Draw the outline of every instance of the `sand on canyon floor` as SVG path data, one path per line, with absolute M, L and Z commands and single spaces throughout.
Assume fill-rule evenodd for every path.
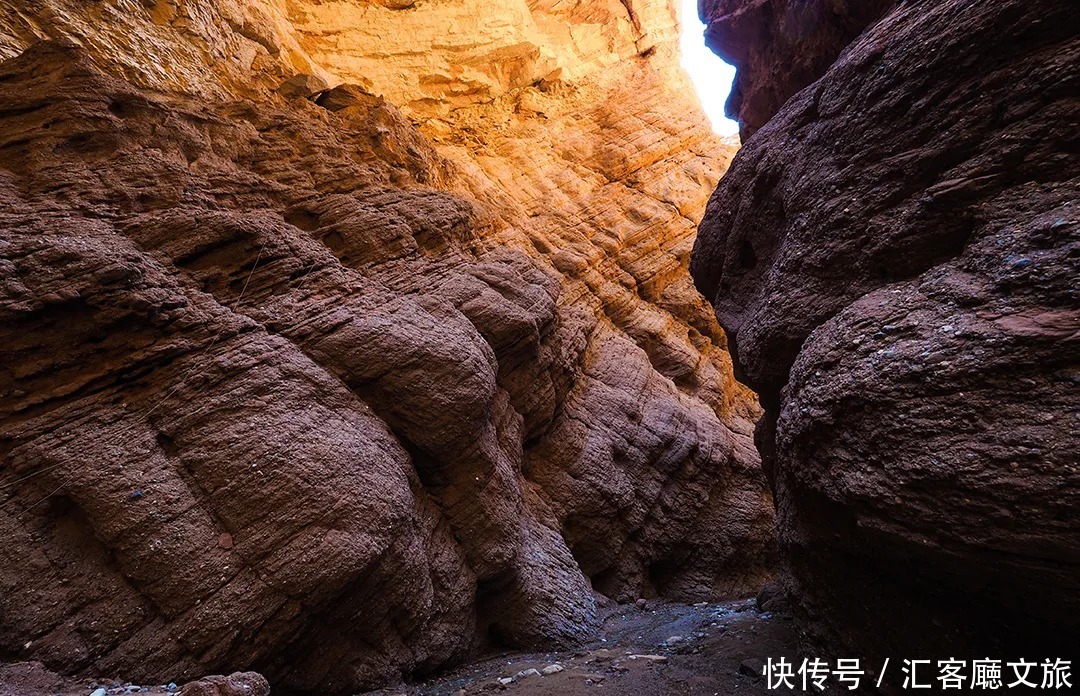
M 577 651 L 537 653 L 506 653 L 475 662 L 426 682 L 371 692 L 365 696 L 462 696 L 466 694 L 509 694 L 525 696 L 611 696 L 754 695 L 767 693 L 761 673 L 767 657 L 795 656 L 795 631 L 789 616 L 758 610 L 753 600 L 689 605 L 658 601 L 608 607 L 600 634 L 595 641 Z
M 506 694 L 526 696 L 613 696 L 754 695 L 767 693 L 761 674 L 767 658 L 794 657 L 795 632 L 789 615 L 759 610 L 754 600 L 689 605 L 657 600 L 605 607 L 603 625 L 595 640 L 577 650 L 548 652 L 508 652 L 487 656 L 425 681 L 368 692 L 365 696 L 459 696 L 475 694 Z M 183 684 L 138 685 L 118 679 L 64 679 L 46 669 L 39 663 L 19 663 L 0 666 L 0 696 L 115 696 L 119 694 L 178 695 L 185 689 Z M 274 696 L 285 693 L 273 690 Z

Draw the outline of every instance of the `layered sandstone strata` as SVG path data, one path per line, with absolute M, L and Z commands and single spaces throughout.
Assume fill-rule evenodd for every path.
M 733 380 L 722 331 L 685 271 L 696 222 L 733 148 L 710 134 L 673 55 L 675 12 L 666 2 L 608 3 L 562 10 L 561 3 L 261 3 L 38 0 L 0 8 L 0 278 L 0 531 L 0 657 L 37 660 L 64 673 L 117 674 L 144 683 L 252 668 L 292 691 L 342 694 L 454 663 L 485 645 L 561 645 L 580 640 L 596 627 L 594 589 L 621 600 L 656 594 L 689 599 L 748 594 L 770 574 L 772 505 L 749 438 L 756 400 Z M 310 78 L 276 89 L 298 72 L 349 85 L 304 99 Z
M 1065 0 L 952 1 L 901 4 L 861 35 L 821 77 L 798 93 L 746 142 L 709 203 L 692 258 L 693 274 L 731 338 L 737 373 L 760 392 L 767 413 L 756 434 L 775 488 L 778 532 L 790 572 L 789 582 L 811 628 L 832 645 L 879 656 L 1060 654 L 1076 643 L 1080 608 L 1075 590 L 1080 559 L 1077 366 L 1080 341 L 1078 163 L 1080 64 L 1080 7 Z M 742 38 L 760 56 L 773 54 L 769 31 Z M 770 80 L 786 63 L 759 70 L 752 59 L 748 81 Z M 746 12 L 781 11 L 789 3 L 740 3 Z M 786 91 L 784 80 L 775 85 L 750 85 L 746 92 Z

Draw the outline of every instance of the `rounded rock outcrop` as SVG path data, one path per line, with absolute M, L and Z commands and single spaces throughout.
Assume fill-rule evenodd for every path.
M 146 684 L 254 669 L 290 693 L 348 693 L 445 668 L 488 646 L 567 646 L 588 639 L 598 624 L 595 592 L 628 602 L 643 595 L 701 599 L 750 594 L 772 573 L 771 500 L 750 441 L 755 396 L 733 380 L 723 333 L 686 272 L 694 225 L 733 148 L 710 133 L 695 102 L 678 92 L 674 8 L 666 2 L 548 8 L 518 1 L 485 8 L 492 18 L 537 13 L 525 38 L 492 21 L 442 55 L 434 44 L 425 60 L 468 69 L 444 85 L 392 45 L 367 46 L 404 75 L 399 93 L 387 87 L 393 71 L 364 75 L 331 49 L 317 4 L 212 2 L 127 4 L 40 0 L 40 24 L 23 12 L 0 20 L 0 285 L 0 529 L 9 541 L 0 552 L 0 653 L 70 675 L 116 674 Z M 343 2 L 335 10 L 362 10 L 414 41 L 440 25 L 439 2 L 392 10 L 368 2 Z M 343 84 L 310 98 L 286 99 L 275 88 L 297 73 Z M 503 75 L 497 66 L 536 54 L 544 59 Z M 455 92 L 479 74 L 484 90 Z M 575 49 L 554 39 L 575 36 Z
M 901 3 L 843 50 L 839 59 L 794 96 L 746 142 L 711 199 L 692 255 L 691 271 L 730 337 L 737 374 L 760 393 L 766 412 L 756 438 L 775 489 L 778 533 L 788 572 L 789 591 L 809 628 L 825 643 L 883 657 L 899 655 L 1059 651 L 1080 633 L 1075 582 L 1080 536 L 1073 511 L 1080 500 L 1076 386 L 1080 313 L 1075 262 L 1080 236 L 1077 166 L 1078 7 L 1062 0 L 983 2 Z

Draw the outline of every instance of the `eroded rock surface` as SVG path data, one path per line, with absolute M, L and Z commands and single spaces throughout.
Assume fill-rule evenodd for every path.
M 261 675 L 251 672 L 228 675 L 212 675 L 184 685 L 180 692 L 180 696 L 269 696 L 270 690 L 268 683 Z
M 337 86 L 351 63 L 319 48 L 333 30 L 316 31 L 319 5 L 221 2 L 93 3 L 39 0 L 1 9 L 0 117 L 0 534 L 0 656 L 71 674 L 113 675 L 148 684 L 253 669 L 292 692 L 347 693 L 454 664 L 485 645 L 566 646 L 588 637 L 597 625 L 594 589 L 620 600 L 656 595 L 700 599 L 750 594 L 771 574 L 771 500 L 749 437 L 756 399 L 733 381 L 723 333 L 686 271 L 695 223 L 733 149 L 708 132 L 696 103 L 675 91 L 674 10 L 668 3 L 611 3 L 601 12 L 509 3 L 546 29 L 530 37 L 545 61 L 489 83 L 470 98 L 406 98 L 431 66 L 410 67 L 378 47 L 385 73 Z M 438 5 L 355 2 L 358 17 L 431 23 Z M 491 72 L 505 53 L 477 26 L 471 67 Z M 295 82 L 334 88 L 307 95 L 276 91 L 296 74 L 313 76 Z M 405 21 L 394 36 L 424 35 Z M 576 49 L 554 48 L 571 33 Z
M 856 40 L 817 81 L 796 95 L 745 144 L 709 204 L 692 257 L 692 273 L 732 340 L 737 373 L 760 392 L 767 411 L 756 436 L 775 486 L 780 540 L 789 566 L 789 582 L 810 626 L 828 643 L 877 655 L 1060 652 L 1076 642 L 1080 613 L 1075 592 L 1080 543 L 1075 511 L 1080 502 L 1078 364 L 1080 338 L 1078 164 L 1080 8 L 1063 0 L 903 3 Z M 747 12 L 780 11 L 787 3 L 742 3 Z M 752 33 L 746 44 L 771 39 Z

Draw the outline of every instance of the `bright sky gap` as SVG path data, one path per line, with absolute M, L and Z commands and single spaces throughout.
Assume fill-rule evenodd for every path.
M 682 65 L 689 74 L 704 110 L 715 132 L 722 135 L 729 135 L 738 133 L 738 124 L 724 115 L 724 103 L 728 96 L 735 73 L 735 68 L 725 63 L 705 46 L 703 35 L 705 27 L 698 18 L 697 0 L 682 0 L 680 48 Z

